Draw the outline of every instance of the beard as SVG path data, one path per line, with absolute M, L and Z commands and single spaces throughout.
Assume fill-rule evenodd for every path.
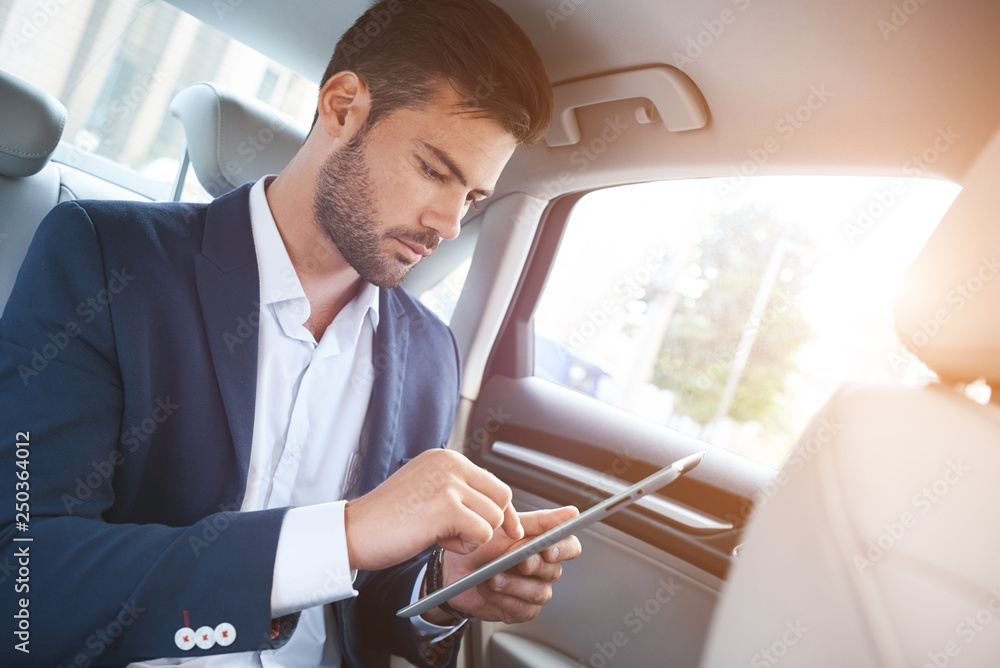
M 329 156 L 318 173 L 313 208 L 314 217 L 320 229 L 363 280 L 381 288 L 393 288 L 399 285 L 416 264 L 397 251 L 384 249 L 382 245 L 394 238 L 434 251 L 441 240 L 435 230 L 427 229 L 422 234 L 403 227 L 390 228 L 384 232 L 380 231 L 373 187 L 363 150 L 363 142 L 366 132 L 360 132 L 339 150 Z

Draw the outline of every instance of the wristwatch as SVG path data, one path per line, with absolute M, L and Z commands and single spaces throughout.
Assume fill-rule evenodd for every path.
M 441 588 L 443 584 L 442 561 L 443 549 L 437 546 L 431 553 L 429 558 L 425 577 L 426 591 L 426 595 L 429 595 Z M 462 621 L 473 618 L 473 616 L 462 612 L 450 606 L 446 601 L 437 606 L 443 611 L 460 621 Z

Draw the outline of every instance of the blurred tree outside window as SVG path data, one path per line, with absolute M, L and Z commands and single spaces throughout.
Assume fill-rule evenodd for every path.
M 841 383 L 852 381 L 924 382 L 931 373 L 904 349 L 893 329 L 891 302 L 895 285 L 959 190 L 953 183 L 907 178 L 907 197 L 860 238 L 855 224 L 858 213 L 893 179 L 852 177 L 757 177 L 731 195 L 724 179 L 696 179 L 631 185 L 597 190 L 582 197 L 570 214 L 555 262 L 535 314 L 534 375 L 776 468 L 781 465 L 808 421 Z

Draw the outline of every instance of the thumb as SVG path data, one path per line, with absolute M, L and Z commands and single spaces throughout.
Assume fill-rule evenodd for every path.
M 579 515 L 579 510 L 574 506 L 566 506 L 560 508 L 520 513 L 521 524 L 527 537 L 543 533 Z

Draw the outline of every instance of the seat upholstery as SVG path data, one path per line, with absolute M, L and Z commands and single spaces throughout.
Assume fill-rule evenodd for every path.
M 304 142 L 308 130 L 297 125 L 274 109 L 257 100 L 246 98 L 220 85 L 202 82 L 191 85 L 176 94 L 170 104 L 170 110 L 182 123 L 187 138 L 189 158 L 200 183 L 213 197 L 217 197 L 249 181 L 256 180 L 265 175 L 278 173 L 286 166 Z
M 59 143 L 66 120 L 66 109 L 60 102 L 40 88 L 0 70 L 0 201 L 4 205 L 0 211 L 0 311 L 1 315 L 31 240 L 40 221 L 51 208 L 61 201 L 84 198 L 142 200 L 143 196 L 65 164 L 56 164 L 50 160 Z M 213 196 L 218 196 L 245 182 L 282 169 L 300 147 L 307 133 L 271 108 L 255 100 L 248 100 L 215 84 L 199 83 L 188 87 L 177 94 L 171 104 L 171 111 L 182 120 L 187 135 L 191 160 L 199 179 Z
M 1000 130 L 981 153 L 962 181 L 962 191 L 920 255 L 907 272 L 896 299 L 895 320 L 900 336 L 920 359 L 946 380 L 961 382 L 984 378 L 1000 396 L 1000 245 Z
M 778 480 L 778 492 L 758 508 L 745 535 L 746 546 L 732 572 L 711 628 L 703 667 L 770 666 L 780 658 L 782 666 L 821 668 L 825 666 L 922 666 L 953 644 L 967 666 L 992 665 L 986 659 L 1000 657 L 1000 619 L 967 644 L 971 628 L 958 626 L 984 609 L 1000 614 L 1000 541 L 993 516 L 1000 497 L 992 472 L 1000 470 L 1000 406 L 981 406 L 942 386 L 914 388 L 887 385 L 842 387 L 815 419 Z
M 3 205 L 0 209 L 0 316 L 4 309 L 20 267 L 39 223 L 53 206 L 67 200 L 87 198 L 145 200 L 144 196 L 65 164 L 58 164 L 53 160 L 66 122 L 66 108 L 44 90 L 0 70 L 0 201 Z
M 59 202 L 86 199 L 150 201 L 150 198 L 120 185 L 103 179 L 68 164 L 59 163 L 59 152 L 53 155 L 53 162 L 58 169 L 60 181 L 60 195 Z
M 1000 134 L 986 148 L 963 180 L 963 190 L 903 281 L 894 313 L 902 341 L 943 380 L 925 387 L 890 385 L 854 385 L 841 388 L 816 416 L 775 481 L 776 492 L 762 497 L 745 532 L 745 547 L 730 574 L 706 641 L 702 668 L 728 668 L 742 665 L 822 668 L 848 666 L 932 667 L 997 665 L 1000 654 L 1000 538 L 995 517 L 1000 498 L 995 472 L 1000 471 L 1000 292 L 1000 225 L 996 225 L 1000 204 Z M 993 387 L 993 404 L 979 405 L 953 387 L 982 378 Z
M 3 205 L 0 209 L 0 315 L 4 309 L 17 274 L 38 224 L 51 207 L 60 200 L 60 171 L 48 161 L 60 138 L 66 121 L 66 109 L 59 101 L 38 87 L 0 70 L 0 201 Z

